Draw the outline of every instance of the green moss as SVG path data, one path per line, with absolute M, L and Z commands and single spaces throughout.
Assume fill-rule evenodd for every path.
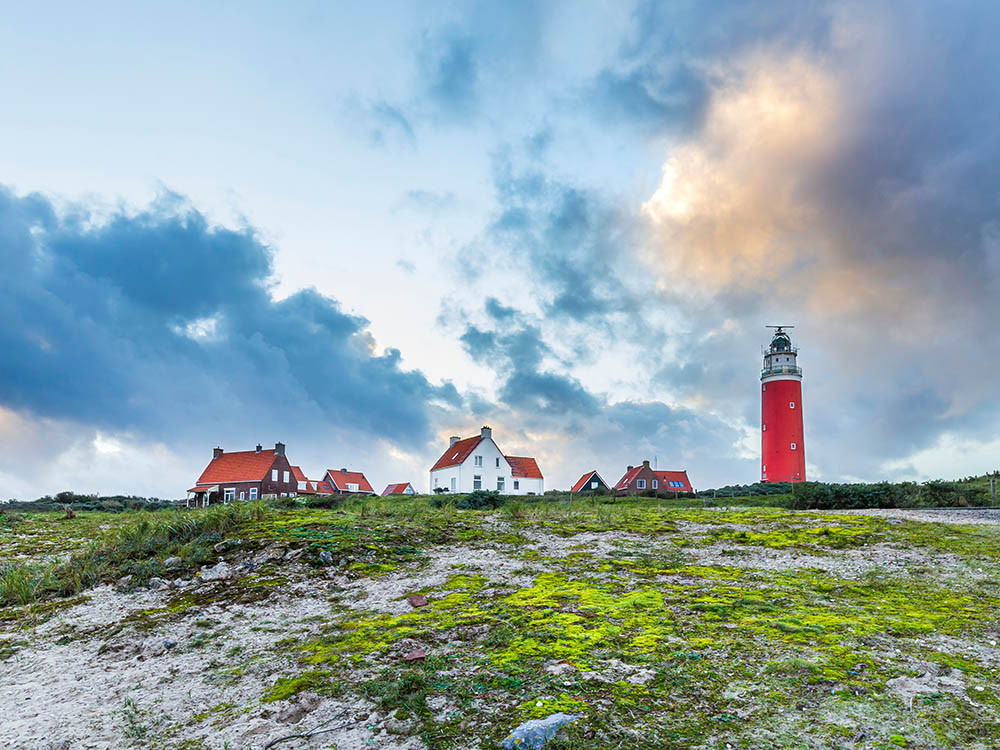
M 304 691 L 330 693 L 334 686 L 331 672 L 327 670 L 311 670 L 290 678 L 280 678 L 274 684 L 261 698 L 261 703 L 268 703 L 288 699 Z

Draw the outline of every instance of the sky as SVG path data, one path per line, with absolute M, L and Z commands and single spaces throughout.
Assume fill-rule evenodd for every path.
M 644 458 L 664 469 L 686 469 L 696 488 L 753 482 L 759 477 L 759 371 L 767 324 L 790 324 L 802 367 L 807 475 L 826 482 L 958 478 L 1000 468 L 1000 57 L 995 52 L 1000 6 L 987 2 L 718 2 L 210 3 L 4 3 L 0 57 L 0 498 L 30 499 L 62 490 L 182 498 L 218 446 L 234 451 L 284 441 L 291 460 L 317 479 L 327 467 L 363 470 L 375 486 L 408 480 L 421 490 L 450 435 L 471 436 L 487 423 L 506 454 L 536 456 L 550 488 L 563 488 L 594 467 L 611 482 Z

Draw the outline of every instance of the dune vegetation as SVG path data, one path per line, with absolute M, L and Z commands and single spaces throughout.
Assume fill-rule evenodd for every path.
M 520 723 L 561 711 L 580 716 L 546 747 L 701 747 L 990 748 L 1000 745 L 1000 529 L 984 510 L 823 512 L 750 505 L 765 499 L 727 501 L 727 507 L 703 507 L 703 500 L 598 497 L 536 501 L 513 500 L 483 509 L 456 507 L 455 498 L 418 497 L 405 499 L 354 498 L 330 508 L 260 502 L 190 510 L 0 514 L 0 701 L 17 699 L 38 709 L 0 727 L 0 745 L 37 737 L 94 738 L 121 747 L 188 748 L 258 747 L 323 725 L 306 747 L 492 748 Z

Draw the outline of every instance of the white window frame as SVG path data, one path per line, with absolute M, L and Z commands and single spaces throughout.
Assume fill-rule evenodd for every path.
M 278 480 L 278 471 L 277 469 L 273 469 L 272 468 L 271 475 L 272 482 L 277 482 Z
M 762 431 L 766 431 L 766 423 L 764 424 L 762 424 Z
M 224 503 L 227 503 L 236 499 L 236 488 L 232 487 L 224 488 L 223 492 L 224 494 Z
M 307 489 L 305 481 L 298 481 L 298 489 L 301 490 L 305 490 Z
M 244 490 L 239 491 L 239 500 L 243 501 L 244 500 L 246 499 L 246 494 Z
M 658 489 L 658 481 L 659 480 L 656 479 L 652 480 L 652 489 Z
M 283 471 L 283 482 L 288 484 L 290 480 L 289 475 L 289 471 Z
M 357 493 L 359 490 L 359 483 L 346 483 L 346 487 L 349 492 Z
M 501 492 L 505 492 L 505 477 L 501 476 L 497 476 L 497 491 Z
M 456 477 L 451 477 L 450 484 L 450 488 L 453 493 L 456 489 L 456 481 L 457 483 Z
M 249 491 L 249 499 L 254 500 L 258 499 L 258 487 L 251 487 Z
M 480 455 L 478 455 L 474 457 L 474 466 L 477 467 L 482 467 L 483 465 L 483 457 Z
M 593 480 L 590 484 L 591 489 L 597 489 L 599 485 L 599 481 Z
M 793 441 L 790 445 L 791 450 L 796 450 L 797 448 L 797 444 L 794 442 Z
M 514 481 L 513 479 L 513 490 L 519 490 L 519 480 L 515 479 Z
M 482 475 L 473 475 L 473 490 L 477 490 L 482 489 Z
M 646 482 L 644 479 L 640 479 L 636 481 L 636 485 L 637 489 L 645 489 L 646 487 Z
M 794 401 L 790 401 L 789 403 L 789 407 L 790 409 L 794 409 L 795 407 L 795 403 Z

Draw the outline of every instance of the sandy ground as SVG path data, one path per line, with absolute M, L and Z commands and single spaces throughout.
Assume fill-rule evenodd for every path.
M 263 604 L 210 605 L 146 632 L 124 621 L 142 611 L 162 607 L 171 592 L 143 590 L 125 594 L 106 586 L 88 592 L 88 601 L 66 609 L 36 628 L 0 630 L 0 642 L 24 642 L 0 667 L 0 747 L 21 750 L 74 750 L 84 748 L 172 747 L 181 739 L 201 741 L 205 747 L 259 750 L 274 739 L 330 721 L 337 731 L 278 747 L 413 750 L 424 746 L 367 702 L 304 695 L 290 701 L 262 704 L 259 699 L 278 677 L 298 675 L 303 669 L 279 642 L 290 636 L 304 641 L 334 614 L 333 595 L 340 606 L 396 614 L 409 610 L 405 597 L 419 589 L 442 586 L 455 573 L 486 575 L 491 586 L 514 589 L 531 585 L 523 559 L 493 548 L 471 546 L 428 551 L 429 563 L 419 571 L 407 570 L 376 579 L 350 580 L 331 570 L 327 577 L 304 579 L 283 585 Z M 683 548 L 691 563 L 761 569 L 815 568 L 853 579 L 872 570 L 901 572 L 911 565 L 934 565 L 944 572 L 972 574 L 956 556 L 877 545 L 822 554 L 717 543 Z M 624 549 L 671 543 L 664 539 L 633 534 L 589 532 L 566 538 L 531 531 L 528 546 L 545 555 L 563 556 L 582 549 L 604 557 Z M 855 511 L 892 518 L 951 523 L 999 523 L 1000 511 Z M 1000 661 L 996 643 L 941 643 L 954 650 Z M 197 584 L 203 587 L 228 585 L 224 582 Z M 165 738 L 161 744 L 145 744 L 153 738 Z

